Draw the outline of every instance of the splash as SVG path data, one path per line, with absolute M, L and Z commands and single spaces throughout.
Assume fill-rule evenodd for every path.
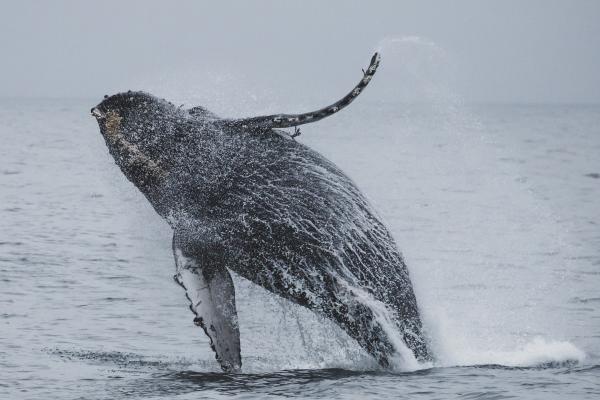
M 539 198 L 523 177 L 522 163 L 511 163 L 523 142 L 510 143 L 506 140 L 507 132 L 494 132 L 481 121 L 476 108 L 465 104 L 455 84 L 458 64 L 448 52 L 428 39 L 410 36 L 385 38 L 379 45 L 382 56 L 381 79 L 388 83 L 385 88 L 373 85 L 374 97 L 381 98 L 388 122 L 370 129 L 380 129 L 381 143 L 371 143 L 370 153 L 377 154 L 368 164 L 375 166 L 387 161 L 386 170 L 401 171 L 394 178 L 394 184 L 364 185 L 376 201 L 384 191 L 384 216 L 392 217 L 392 229 L 406 257 L 425 322 L 439 366 L 498 364 L 508 366 L 532 366 L 585 361 L 585 353 L 571 342 L 551 339 L 567 337 L 564 315 L 559 315 L 557 305 L 565 303 L 570 291 L 565 287 L 564 274 L 568 267 L 566 259 L 573 249 L 568 246 L 566 234 L 557 223 L 558 218 L 543 199 Z M 418 228 L 407 230 L 412 224 Z
M 455 79 L 458 67 L 456 62 L 449 53 L 432 41 L 418 36 L 406 36 L 404 37 L 388 37 L 381 40 L 376 49 L 382 53 L 381 71 L 378 77 L 380 81 L 385 82 L 378 90 L 377 98 L 391 104 L 400 102 L 409 103 L 441 103 L 447 105 L 459 102 L 459 98 L 456 94 Z
M 586 359 L 586 354 L 570 342 L 548 340 L 542 337 L 536 337 L 531 341 L 513 350 L 499 351 L 488 350 L 484 351 L 465 351 L 462 348 L 460 352 L 449 349 L 445 355 L 446 359 L 442 364 L 443 366 L 472 365 L 488 365 L 492 364 L 513 367 L 532 367 L 557 366 L 574 363 L 583 363 Z

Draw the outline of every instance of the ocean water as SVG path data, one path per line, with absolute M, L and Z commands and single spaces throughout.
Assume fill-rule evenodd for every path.
M 600 105 L 464 105 L 457 101 L 415 104 L 363 101 L 334 117 L 306 127 L 298 139 L 320 151 L 343 168 L 375 204 L 406 257 L 436 361 L 415 369 L 400 365 L 393 371 L 382 370 L 333 324 L 235 277 L 242 338 L 243 374 L 221 374 L 202 330 L 194 326 L 183 291 L 174 283 L 170 228 L 157 216 L 140 193 L 122 175 L 111 159 L 89 110 L 98 100 L 6 100 L 0 104 L 0 399 L 225 398 L 301 397 L 306 398 L 450 398 L 483 399 L 520 398 L 599 398 L 600 387 Z

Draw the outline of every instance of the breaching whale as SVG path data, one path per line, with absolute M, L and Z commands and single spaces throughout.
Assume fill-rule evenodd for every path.
M 223 371 L 239 371 L 242 364 L 234 288 L 230 270 L 271 292 L 333 320 L 384 367 L 389 367 L 392 355 L 399 350 L 386 327 L 391 323 L 418 360 L 431 360 L 407 267 L 391 235 L 355 183 L 336 166 L 318 153 L 294 139 L 299 133 L 297 126 L 317 121 L 339 111 L 353 101 L 369 83 L 380 62 L 376 52 L 357 86 L 339 101 L 317 111 L 300 114 L 282 114 L 241 119 L 223 119 L 202 107 L 185 109 L 143 92 L 127 92 L 107 97 L 90 111 L 97 121 L 110 153 L 123 173 L 146 197 L 159 215 L 166 219 L 174 231 L 172 244 L 176 267 L 175 281 L 185 289 L 196 324 L 204 329 Z M 279 129 L 295 127 L 293 135 Z

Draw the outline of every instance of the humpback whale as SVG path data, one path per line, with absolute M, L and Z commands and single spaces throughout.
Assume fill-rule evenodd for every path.
M 172 245 L 176 268 L 175 281 L 185 290 L 196 325 L 201 327 L 209 338 L 217 360 L 224 371 L 239 371 L 242 365 L 235 295 L 231 271 L 275 294 L 307 308 L 335 322 L 383 367 L 389 367 L 393 356 L 400 351 L 398 342 L 390 334 L 389 323 L 418 360 L 431 360 L 407 266 L 391 235 L 357 185 L 334 164 L 315 151 L 297 141 L 298 126 L 314 122 L 336 113 L 352 102 L 368 84 L 376 71 L 381 58 L 376 53 L 356 86 L 339 101 L 316 111 L 299 114 L 280 114 L 238 119 L 221 118 L 203 107 L 183 108 L 144 92 L 130 91 L 108 96 L 91 110 L 110 153 L 123 173 L 145 196 L 159 215 L 166 219 L 173 230 Z M 281 128 L 295 128 L 292 134 Z

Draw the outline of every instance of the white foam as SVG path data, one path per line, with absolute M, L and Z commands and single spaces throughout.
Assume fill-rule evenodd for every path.
M 571 362 L 582 363 L 586 357 L 584 352 L 570 342 L 539 336 L 535 336 L 529 339 L 516 335 L 493 335 L 490 331 L 486 336 L 485 340 L 478 335 L 471 335 L 466 331 L 457 328 L 441 314 L 437 314 L 435 322 L 430 314 L 425 316 L 431 339 L 432 349 L 437 358 L 436 365 L 442 367 L 476 365 L 501 365 L 509 367 L 531 367 L 550 364 L 562 364 Z
M 527 367 L 544 365 L 549 364 L 562 364 L 570 362 L 582 363 L 585 359 L 585 353 L 569 342 L 548 340 L 542 337 L 536 337 L 531 341 L 513 350 L 503 351 L 497 351 L 491 350 L 475 352 L 455 352 L 453 365 L 485 365 L 494 364 L 513 367 Z
M 475 320 L 470 324 L 452 319 L 440 307 L 434 309 L 428 308 L 423 314 L 424 321 L 436 361 L 434 366 L 441 367 L 487 365 L 500 365 L 510 367 L 534 367 L 552 364 L 583 363 L 586 359 L 586 353 L 569 341 L 552 339 L 549 335 L 530 335 L 523 331 L 514 330 L 510 332 L 497 326 L 485 328 L 477 325 Z M 485 316 L 481 316 L 485 323 L 489 323 Z

